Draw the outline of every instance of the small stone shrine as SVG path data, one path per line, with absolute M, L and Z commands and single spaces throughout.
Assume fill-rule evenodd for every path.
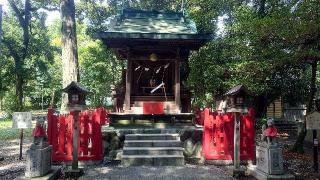
M 25 177 L 29 178 L 38 177 L 44 176 L 49 173 L 51 169 L 52 159 L 52 146 L 47 144 L 46 139 L 47 139 L 45 130 L 42 123 L 39 121 L 37 121 L 35 129 L 33 131 L 33 143 L 30 148 L 27 152 L 26 166 Z
M 262 139 L 263 141 L 258 145 L 256 149 L 257 153 L 257 169 L 265 173 L 272 175 L 277 175 L 284 174 L 283 167 L 282 150 L 277 144 L 275 141 L 275 138 L 277 134 L 277 130 L 274 126 L 274 124 L 273 119 L 269 118 L 267 122 L 267 128 L 263 127 L 263 132 Z
M 261 138 L 262 142 L 258 143 L 258 144 L 256 148 L 257 161 L 257 165 L 255 166 L 249 167 L 249 173 L 253 176 L 258 179 L 294 179 L 294 176 L 293 176 L 289 174 L 285 174 L 283 166 L 282 149 L 278 145 L 275 139 L 278 133 L 277 129 L 274 125 L 274 121 L 271 117 L 267 121 L 267 127 L 265 124 L 262 128 L 263 133 Z

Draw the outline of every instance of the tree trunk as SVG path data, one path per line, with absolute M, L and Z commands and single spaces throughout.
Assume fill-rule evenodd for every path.
M 23 109 L 23 78 L 21 73 L 17 73 L 16 78 L 16 91 L 17 101 L 17 105 L 16 110 L 18 111 L 22 111 Z
M 54 108 L 54 104 L 55 98 L 54 100 L 55 96 L 55 90 L 54 92 L 53 90 L 50 104 L 50 108 Z
M 313 107 L 313 103 L 317 89 L 316 90 L 316 85 L 317 67 L 317 60 L 316 60 L 311 64 L 312 66 L 312 75 L 311 77 L 310 92 L 307 107 L 307 113 L 309 113 L 312 111 Z M 302 153 L 304 152 L 303 147 L 304 140 L 306 136 L 307 132 L 306 127 L 306 123 L 304 120 L 303 125 L 303 126 L 293 147 L 291 150 L 295 152 L 299 152 Z
M 61 0 L 61 12 L 62 26 L 61 30 L 62 36 L 62 59 L 63 81 L 63 89 L 73 81 L 80 81 L 79 74 L 78 58 L 77 45 L 76 29 L 75 12 L 75 7 L 74 0 Z M 66 110 L 67 101 L 68 99 L 67 94 L 63 93 L 62 95 L 62 99 L 61 110 L 62 112 Z
M 259 5 L 259 7 L 258 12 L 261 17 L 263 17 L 265 14 L 265 12 L 266 0 L 260 0 Z

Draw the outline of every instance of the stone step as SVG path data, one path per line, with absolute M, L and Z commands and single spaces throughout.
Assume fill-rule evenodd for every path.
M 179 135 L 180 134 L 128 134 L 125 136 L 125 140 L 180 140 Z
M 124 147 L 123 150 L 123 155 L 179 155 L 183 156 L 183 148 L 179 147 Z
M 179 140 L 125 140 L 124 145 L 124 147 L 177 147 L 181 146 L 181 141 Z
M 123 155 L 122 158 L 122 162 L 121 160 L 122 165 L 127 166 L 139 166 L 143 165 L 150 166 L 182 166 L 185 164 L 183 155 Z

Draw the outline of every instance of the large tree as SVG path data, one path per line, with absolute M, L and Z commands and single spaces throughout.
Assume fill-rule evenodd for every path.
M 10 82 L 14 82 L 15 86 L 15 98 L 12 102 L 16 102 L 15 107 L 11 108 L 16 111 L 21 111 L 24 105 L 23 100 L 27 82 L 33 76 L 34 68 L 44 69 L 39 66 L 43 62 L 49 62 L 52 55 L 52 51 L 47 34 L 47 32 L 44 24 L 46 17 L 45 13 L 38 10 L 42 7 L 42 4 L 29 0 L 19 1 L 13 0 L 8 2 L 11 9 L 5 14 L 3 28 L 4 29 L 3 38 L 4 49 L 3 50 L 2 59 L 5 63 L 7 67 L 5 71 L 6 74 L 14 77 L 14 79 L 10 78 Z
M 77 81 L 76 82 L 80 81 L 79 70 L 78 60 L 77 41 L 76 29 L 75 12 L 75 7 L 74 0 L 61 0 L 61 12 L 60 10 L 61 15 L 62 25 L 61 29 L 62 37 L 62 59 L 63 83 L 63 87 L 65 87 L 73 81 Z M 61 107 L 62 111 L 66 109 L 66 104 L 68 99 L 67 94 L 63 93 L 62 96 L 62 103 Z

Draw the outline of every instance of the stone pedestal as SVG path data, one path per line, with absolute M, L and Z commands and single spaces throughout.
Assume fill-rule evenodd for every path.
M 267 174 L 272 175 L 279 175 L 284 174 L 283 166 L 282 149 L 280 148 L 276 145 L 272 145 L 264 143 L 261 143 L 260 145 L 256 147 L 257 161 L 257 169 Z
M 256 155 L 257 165 L 252 165 L 248 166 L 247 171 L 248 174 L 260 180 L 273 180 L 277 179 L 282 180 L 294 180 L 295 178 L 293 175 L 287 174 L 284 171 L 283 166 L 282 149 L 277 146 L 277 145 L 273 144 L 269 144 L 265 142 L 263 142 L 256 146 Z
M 27 150 L 26 166 L 25 177 L 29 177 L 30 178 L 43 176 L 47 174 L 51 169 L 52 159 L 52 146 L 42 146 L 34 145 L 34 143 L 28 151 Z

